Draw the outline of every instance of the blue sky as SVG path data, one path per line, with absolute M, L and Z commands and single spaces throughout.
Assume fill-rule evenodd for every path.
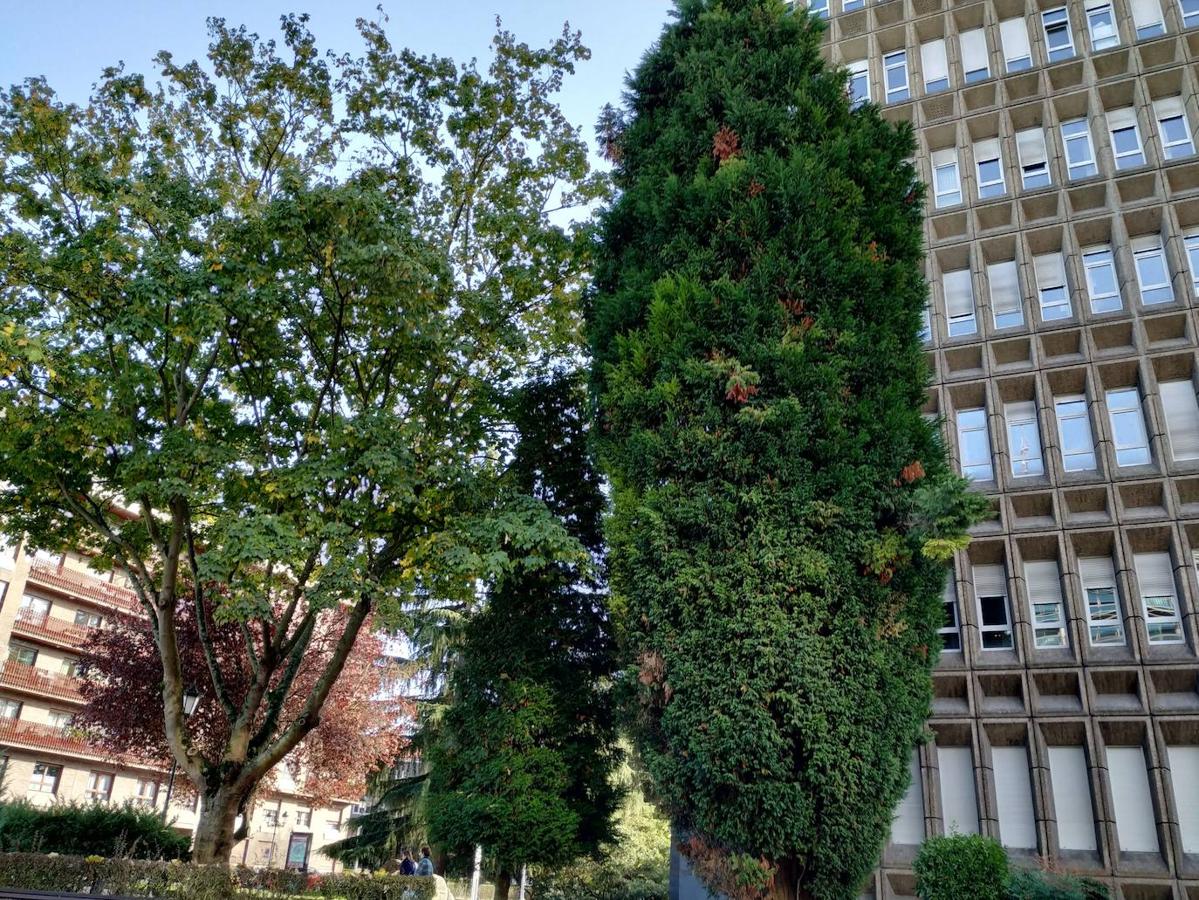
M 130 70 L 153 74 L 151 59 L 159 49 L 168 49 L 180 60 L 202 57 L 206 47 L 205 17 L 218 15 L 266 36 L 278 36 L 277 19 L 284 12 L 309 12 L 310 25 L 322 49 L 357 51 L 360 46 L 353 25 L 357 17 L 373 18 L 378 0 L 154 0 L 0 0 L 0 84 L 6 87 L 31 75 L 43 75 L 64 99 L 82 102 L 103 67 L 123 59 Z M 599 107 L 620 97 L 624 77 L 659 34 L 673 4 L 670 0 L 388 0 L 383 6 L 390 19 L 387 30 L 394 44 L 462 59 L 486 57 L 497 14 L 503 19 L 505 27 L 530 44 L 543 44 L 559 34 L 564 20 L 581 31 L 594 56 L 567 84 L 560 99 L 569 119 L 584 126 L 589 141 Z

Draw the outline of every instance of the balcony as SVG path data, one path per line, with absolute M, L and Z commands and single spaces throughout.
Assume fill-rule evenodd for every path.
M 132 591 L 87 575 L 58 567 L 41 561 L 33 561 L 29 567 L 28 582 L 74 597 L 88 600 L 103 607 L 138 614 L 142 613 L 142 608 L 136 596 Z
M 0 668 L 0 686 L 41 696 L 47 696 L 78 703 L 83 701 L 80 691 L 81 680 L 70 676 L 52 673 L 12 660 L 5 660 Z
M 96 629 L 51 616 L 47 613 L 27 608 L 19 611 L 13 624 L 13 633 L 23 637 L 70 649 L 80 649 Z
M 0 718 L 0 746 L 18 745 L 26 746 L 32 749 L 73 754 L 88 753 L 95 755 L 97 751 L 89 745 L 83 732 L 73 728 L 64 728 L 16 719 Z

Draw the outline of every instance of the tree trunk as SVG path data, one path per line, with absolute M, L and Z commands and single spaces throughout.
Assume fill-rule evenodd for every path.
M 227 788 L 221 788 L 214 794 L 202 794 L 199 818 L 192 851 L 192 861 L 201 864 L 229 865 L 231 853 L 236 842 L 234 834 L 240 799 L 235 792 Z
M 494 900 L 508 900 L 512 879 L 512 874 L 506 871 L 501 871 L 498 875 L 496 880 L 494 896 Z
M 812 895 L 799 887 L 799 880 L 800 868 L 795 860 L 783 860 L 778 865 L 771 887 L 765 896 L 771 900 L 812 900 Z

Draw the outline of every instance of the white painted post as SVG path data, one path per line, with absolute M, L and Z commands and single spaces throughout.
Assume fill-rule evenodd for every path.
M 476 845 L 475 849 L 470 890 L 470 900 L 479 900 L 483 851 L 482 845 Z

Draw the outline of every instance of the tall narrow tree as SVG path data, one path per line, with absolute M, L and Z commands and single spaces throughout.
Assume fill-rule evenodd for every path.
M 635 732 L 658 792 L 687 839 L 681 848 L 709 885 L 737 898 L 852 898 L 875 861 L 908 780 L 907 761 L 929 709 L 946 563 L 983 505 L 948 468 L 935 428 L 921 414 L 928 377 L 918 332 L 928 291 L 922 273 L 922 191 L 909 160 L 915 150 L 910 128 L 889 124 L 872 105 L 852 108 L 845 74 L 821 61 L 821 23 L 779 0 L 679 0 L 675 19 L 632 76 L 624 113 L 607 112 L 601 126 L 621 194 L 603 216 L 597 287 L 590 315 L 600 413 L 600 457 L 613 482 L 615 507 L 609 530 L 613 584 L 636 697 Z

